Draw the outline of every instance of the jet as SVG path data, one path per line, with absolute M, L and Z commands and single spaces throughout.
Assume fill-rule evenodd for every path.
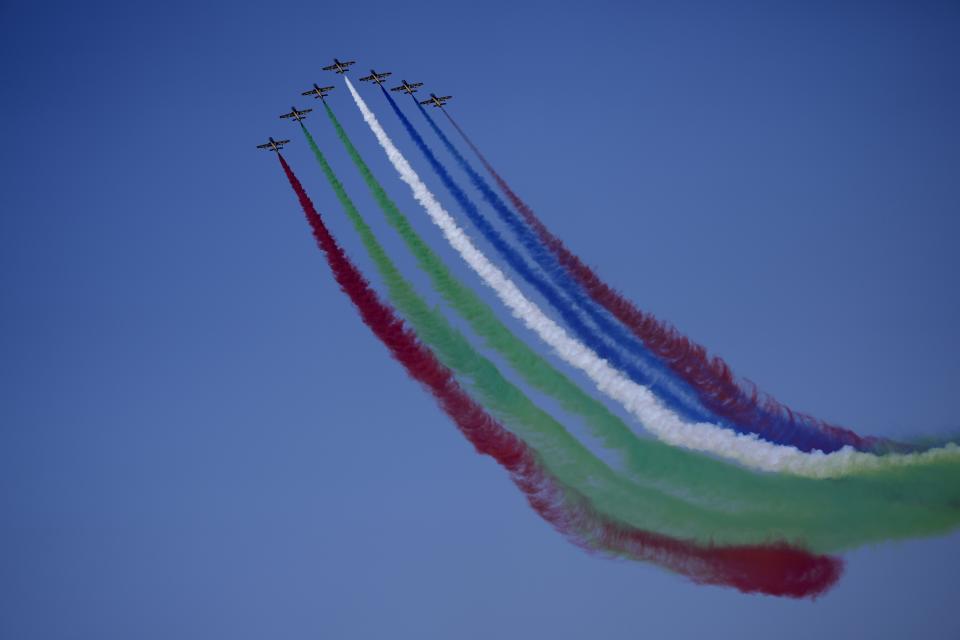
M 288 113 L 281 115 L 280 118 L 292 118 L 298 122 L 299 122 L 305 118 L 307 113 L 311 112 L 312 109 L 299 110 L 294 107 L 291 107 L 292 111 Z
M 338 74 L 344 74 L 348 71 L 347 67 L 354 64 L 356 61 L 350 61 L 342 62 L 335 58 L 334 59 L 334 64 L 321 68 L 324 70 L 330 71 L 334 71 Z
M 433 104 L 433 106 L 441 108 L 445 105 L 446 101 L 452 98 L 452 96 L 445 96 L 439 97 L 432 93 L 429 99 L 420 102 L 420 104 Z
M 390 89 L 393 91 L 402 91 L 406 93 L 411 95 L 417 91 L 417 87 L 423 86 L 423 82 L 409 83 L 405 80 L 403 80 L 401 85 Z
M 384 79 L 393 74 L 390 72 L 377 73 L 375 70 L 371 69 L 371 75 L 364 77 L 360 78 L 360 81 L 372 81 L 378 84 L 378 85 L 382 85 Z
M 289 143 L 289 140 L 283 140 L 277 141 L 270 137 L 268 142 L 257 146 L 258 149 L 267 149 L 272 151 L 277 152 L 287 143 Z
M 334 89 L 334 86 L 319 87 L 315 82 L 312 89 L 302 93 L 303 96 L 308 96 L 312 95 L 314 98 L 318 98 L 325 101 L 324 99 L 328 93 Z

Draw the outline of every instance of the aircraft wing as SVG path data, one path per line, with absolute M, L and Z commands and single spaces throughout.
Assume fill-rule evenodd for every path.
M 305 96 L 314 95 L 316 92 L 316 90 L 312 89 L 302 93 L 301 95 Z
M 370 76 L 362 77 L 358 80 L 363 81 L 368 81 L 376 79 L 374 75 L 368 75 Z
M 258 150 L 259 149 L 266 149 L 271 147 L 272 145 L 272 143 L 265 143 L 267 144 L 263 144 L 257 145 Z
M 322 67 L 322 70 L 332 70 L 337 69 L 338 65 L 337 64 L 333 64 L 328 66 Z M 346 66 L 346 64 L 345 64 L 341 66 Z
M 314 109 L 310 108 L 305 109 L 299 110 L 299 113 L 302 114 L 308 113 L 312 111 Z
M 418 102 L 421 104 L 430 104 L 434 102 L 433 98 L 432 98 Z
M 283 145 L 290 142 L 289 138 L 285 140 L 281 140 L 276 142 L 276 144 L 281 145 Z
M 295 115 L 293 112 L 289 112 L 291 113 L 284 114 L 278 117 L 286 119 L 287 118 L 291 118 Z
M 441 96 L 443 97 L 439 97 L 439 100 L 443 101 L 447 100 L 452 99 L 453 96 Z

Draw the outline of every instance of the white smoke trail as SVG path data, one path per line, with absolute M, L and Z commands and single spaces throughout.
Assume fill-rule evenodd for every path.
M 776 444 L 761 440 L 754 434 L 743 434 L 709 423 L 688 423 L 661 403 L 647 387 L 637 384 L 612 367 L 589 348 L 569 336 L 564 329 L 544 314 L 538 306 L 523 295 L 514 283 L 480 251 L 440 204 L 390 139 L 370 109 L 345 76 L 346 85 L 362 115 L 401 178 L 450 244 L 520 321 L 533 331 L 567 363 L 585 373 L 601 392 L 619 403 L 656 437 L 669 444 L 716 455 L 762 471 L 783 472 L 806 477 L 825 478 L 910 465 L 960 459 L 960 447 L 952 443 L 920 453 L 878 455 L 857 451 L 849 446 L 828 454 L 821 451 L 806 453 L 794 447 Z

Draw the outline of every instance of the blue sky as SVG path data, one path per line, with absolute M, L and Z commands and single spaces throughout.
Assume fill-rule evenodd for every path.
M 882 545 L 850 553 L 847 575 L 835 590 L 816 603 L 781 601 L 692 584 L 649 566 L 598 559 L 568 545 L 531 512 L 501 470 L 479 457 L 361 324 L 329 275 L 274 158 L 253 148 L 268 136 L 292 138 L 287 157 L 351 254 L 365 270 L 371 267 L 294 127 L 278 119 L 312 82 L 339 83 L 320 68 L 336 55 L 455 96 L 450 109 L 505 177 L 561 237 L 631 298 L 723 356 L 741 373 L 792 406 L 866 433 L 904 437 L 955 432 L 960 360 L 957 238 L 960 234 L 960 8 L 954 3 L 831 3 L 415 2 L 398 3 L 4 3 L 0 8 L 2 176 L 0 231 L 0 354 L 0 635 L 13 638 L 505 637 L 770 636 L 957 636 L 954 606 L 960 536 Z M 457 273 L 476 286 L 396 178 L 340 85 L 329 101 L 386 188 Z M 429 293 L 321 117 L 306 121 L 389 250 L 425 294 Z M 399 145 L 439 195 L 443 193 L 375 90 L 363 92 Z

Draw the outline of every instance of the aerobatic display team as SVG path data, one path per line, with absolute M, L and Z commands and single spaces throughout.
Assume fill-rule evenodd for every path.
M 312 110 L 295 108 L 280 117 L 296 122 L 327 183 L 356 232 L 385 290 L 378 292 L 341 247 L 281 152 L 289 140 L 271 138 L 259 148 L 275 152 L 332 274 L 362 320 L 409 375 L 423 386 L 478 453 L 492 457 L 509 475 L 534 511 L 569 541 L 590 552 L 655 564 L 699 583 L 727 586 L 749 593 L 811 599 L 829 590 L 843 574 L 842 552 L 866 544 L 947 533 L 960 525 L 960 446 L 948 440 L 920 444 L 864 435 L 794 411 L 736 376 L 723 361 L 619 293 L 567 247 L 499 175 L 445 108 L 452 95 L 418 99 L 419 81 L 383 87 L 391 73 L 373 71 L 359 80 L 377 86 L 390 121 L 416 146 L 423 164 L 444 187 L 444 200 L 431 191 L 388 134 L 382 122 L 346 75 L 354 61 L 335 61 L 324 69 L 342 76 L 345 89 L 396 174 L 422 211 L 402 212 L 351 141 L 327 100 L 336 87 L 315 85 L 301 95 L 319 99 L 330 126 L 330 144 L 342 144 L 385 218 L 445 304 L 444 310 L 426 301 L 393 261 L 351 197 L 303 121 Z M 455 274 L 411 224 L 408 215 L 425 215 L 472 273 L 468 281 Z M 595 451 L 510 379 L 519 379 L 588 431 Z M 456 173 L 438 158 L 434 148 L 442 148 L 455 162 Z M 491 306 L 476 291 L 478 284 L 489 288 L 497 302 Z M 511 329 L 497 314 L 512 315 L 522 329 Z M 393 97 L 402 93 L 413 99 L 406 110 Z

